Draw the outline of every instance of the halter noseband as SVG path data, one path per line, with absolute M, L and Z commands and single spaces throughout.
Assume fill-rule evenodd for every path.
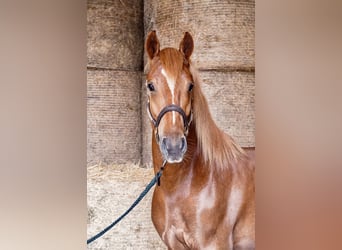
M 182 108 L 174 104 L 169 105 L 163 108 L 160 112 L 156 119 L 152 116 L 151 110 L 150 107 L 150 103 L 148 99 L 147 104 L 147 111 L 151 120 L 153 124 L 156 129 L 156 137 L 158 144 L 159 142 L 159 137 L 158 128 L 161 120 L 164 115 L 169 112 L 174 111 L 179 113 L 182 117 L 184 125 L 184 132 L 185 136 L 187 136 L 190 124 L 192 120 L 192 108 L 188 117 Z

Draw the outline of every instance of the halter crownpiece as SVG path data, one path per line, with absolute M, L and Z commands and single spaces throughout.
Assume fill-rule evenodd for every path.
M 147 111 L 151 121 L 156 129 L 156 137 L 158 144 L 159 142 L 159 140 L 158 127 L 162 118 L 165 114 L 169 112 L 174 111 L 178 112 L 182 117 L 184 125 L 184 134 L 187 136 L 190 124 L 191 124 L 192 118 L 192 108 L 189 115 L 189 117 L 188 117 L 182 108 L 174 104 L 169 105 L 164 107 L 160 112 L 156 119 L 153 116 L 151 112 L 149 99 L 147 102 Z

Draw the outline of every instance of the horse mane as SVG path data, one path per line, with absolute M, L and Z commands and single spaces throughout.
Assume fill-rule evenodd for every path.
M 201 80 L 198 72 L 190 63 L 190 71 L 194 80 L 193 97 L 193 111 L 194 121 L 198 143 L 204 159 L 204 161 L 215 165 L 217 169 L 222 169 L 234 166 L 233 162 L 246 155 L 244 151 L 234 140 L 234 139 L 224 132 L 218 127 L 213 119 L 209 109 L 208 103 L 201 89 Z

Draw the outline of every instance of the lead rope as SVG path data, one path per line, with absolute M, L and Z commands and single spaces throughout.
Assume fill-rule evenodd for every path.
M 160 178 L 162 175 L 164 168 L 166 164 L 166 160 L 164 160 L 162 165 L 160 169 L 143 191 L 130 207 L 129 207 L 125 213 L 124 213 L 117 219 L 115 221 L 100 232 L 87 240 L 87 244 L 89 244 L 97 239 L 103 235 L 113 227 L 119 222 L 136 206 L 145 196 L 153 186 L 154 186 L 157 182 L 159 187 L 160 185 Z

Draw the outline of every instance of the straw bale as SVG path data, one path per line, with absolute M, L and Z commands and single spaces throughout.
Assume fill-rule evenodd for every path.
M 88 80 L 87 107 L 88 122 L 87 127 L 88 132 L 87 145 L 87 150 L 88 164 L 100 162 L 100 161 L 108 164 L 113 163 L 139 162 L 141 157 L 141 123 L 140 100 L 140 94 L 141 72 L 98 70 L 88 70 L 87 76 Z
M 202 0 L 180 1 L 170 1 L 144 0 L 144 7 L 145 12 L 144 19 L 145 36 L 151 30 L 156 30 L 161 43 L 161 47 L 178 47 L 183 35 L 183 32 L 188 31 L 193 35 L 195 46 L 194 53 L 192 59 L 196 64 L 198 69 L 239 69 L 243 68 L 247 70 L 254 68 L 255 50 L 255 34 L 254 30 L 255 18 L 255 4 L 254 0 L 239 1 Z
M 235 139 L 243 147 L 255 147 L 255 77 L 253 72 L 225 72 L 209 71 L 207 72 L 201 72 L 201 76 L 204 83 L 203 85 L 203 89 L 208 101 L 212 115 L 218 126 Z
M 142 70 L 143 46 L 143 0 L 88 0 L 87 5 L 87 30 L 88 34 L 87 45 L 88 67 L 105 68 L 132 70 Z
M 203 82 L 202 85 L 202 89 L 208 101 L 210 110 L 213 117 L 219 127 L 231 136 L 243 147 L 255 147 L 255 93 L 254 72 L 230 72 L 208 71 L 199 72 Z M 143 84 L 142 107 L 142 131 L 143 135 L 142 140 L 142 160 L 144 164 L 149 165 L 151 164 L 151 125 L 146 110 L 146 100 L 147 100 L 145 87 Z
M 128 209 L 151 180 L 154 175 L 152 169 L 142 168 L 136 165 L 113 165 L 107 166 L 99 165 L 95 165 L 88 168 L 87 196 L 88 200 L 88 213 L 87 238 L 90 238 L 110 224 Z M 99 239 L 88 245 L 88 249 L 127 249 L 131 250 L 140 249 L 153 249 L 157 250 L 166 249 L 165 245 L 163 244 L 154 227 L 151 220 L 151 206 L 153 187 L 142 201 L 118 224 Z

